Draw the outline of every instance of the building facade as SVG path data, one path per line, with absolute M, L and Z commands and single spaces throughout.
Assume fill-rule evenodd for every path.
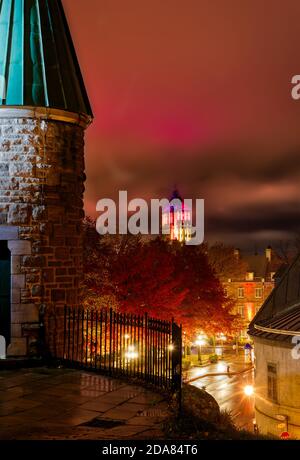
M 248 340 L 248 334 L 247 332 L 249 324 L 252 320 L 272 291 L 274 287 L 275 283 L 274 277 L 280 263 L 277 259 L 270 247 L 268 247 L 263 255 L 258 254 L 252 255 L 243 255 L 239 249 L 235 249 L 234 254 L 236 258 L 241 259 L 244 263 L 246 270 L 240 277 L 223 280 L 223 284 L 226 295 L 235 300 L 236 306 L 236 313 L 242 317 L 243 326 L 240 332 L 240 339 Z
M 298 256 L 294 262 L 282 272 L 282 276 L 277 280 L 275 288 L 251 323 L 249 329 L 249 334 L 254 339 L 255 361 L 255 401 L 256 421 L 258 428 L 261 433 L 279 437 L 289 437 L 293 439 L 300 439 L 300 310 L 300 257 Z
M 0 309 L 0 334 L 6 341 L 8 356 L 26 356 L 36 353 L 35 347 L 39 336 L 43 314 L 60 304 L 76 305 L 79 301 L 82 266 L 82 230 L 84 181 L 84 132 L 92 119 L 92 114 L 61 1 L 55 0 L 48 2 L 3 0 L 0 5 L 0 71 L 2 86 L 0 97 Z

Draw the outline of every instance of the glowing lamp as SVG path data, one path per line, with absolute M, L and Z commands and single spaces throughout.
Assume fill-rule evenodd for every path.
M 254 387 L 251 385 L 246 385 L 244 389 L 244 392 L 246 396 L 252 396 L 254 393 Z
M 125 358 L 129 360 L 137 359 L 139 356 L 139 355 L 134 346 L 132 344 L 130 347 L 129 345 L 127 352 L 125 354 Z

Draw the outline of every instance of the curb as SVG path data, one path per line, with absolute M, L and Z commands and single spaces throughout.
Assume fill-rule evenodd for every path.
M 224 373 L 209 373 L 201 375 L 185 381 L 186 384 L 189 384 L 200 379 L 208 377 L 219 376 L 226 376 L 230 377 L 238 375 L 252 371 L 254 368 L 254 366 L 250 366 L 252 367 L 242 370 L 243 371 Z
M 0 371 L 5 370 L 11 370 L 20 369 L 24 368 L 24 369 L 41 367 L 45 365 L 46 364 L 45 360 L 41 359 L 15 359 L 11 358 L 11 359 L 0 360 Z

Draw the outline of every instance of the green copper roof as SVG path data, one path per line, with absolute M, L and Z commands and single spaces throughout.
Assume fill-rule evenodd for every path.
M 0 106 L 27 106 L 55 108 L 78 113 L 92 115 L 91 109 L 74 48 L 61 0 L 0 0 L 0 81 L 6 81 L 6 91 L 0 91 Z

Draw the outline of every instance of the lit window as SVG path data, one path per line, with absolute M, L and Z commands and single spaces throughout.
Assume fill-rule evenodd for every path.
M 239 287 L 238 290 L 238 298 L 244 298 L 244 289 L 243 287 Z
M 262 298 L 263 291 L 262 288 L 256 288 L 255 291 L 255 298 Z
M 254 279 L 254 273 L 252 272 L 247 272 L 246 275 L 246 280 L 249 281 L 253 281 Z
M 268 384 L 267 383 L 268 389 L 268 398 L 274 402 L 278 401 L 277 380 L 277 366 L 273 364 L 268 364 L 267 368 L 267 372 Z
M 245 306 L 241 305 L 238 307 L 238 311 L 241 317 L 244 318 L 244 307 Z

